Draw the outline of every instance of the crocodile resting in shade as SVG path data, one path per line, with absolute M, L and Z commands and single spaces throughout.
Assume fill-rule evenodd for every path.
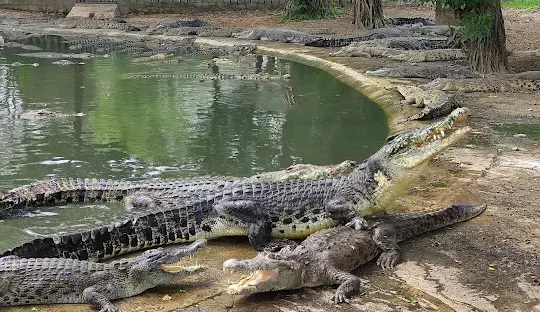
M 349 173 L 337 177 L 316 179 L 275 181 L 214 180 L 192 184 L 179 182 L 172 189 L 168 183 L 140 184 L 97 183 L 88 185 L 81 179 L 70 188 L 66 180 L 61 180 L 61 186 L 45 192 L 39 183 L 7 192 L 0 202 L 4 210 L 36 203 L 54 204 L 81 201 L 120 199 L 131 194 L 134 208 L 133 214 L 115 222 L 86 231 L 49 237 L 41 237 L 5 252 L 4 255 L 16 255 L 24 257 L 60 257 L 97 260 L 111 257 L 129 252 L 167 244 L 230 236 L 248 236 L 251 244 L 258 250 L 274 250 L 282 248 L 290 243 L 289 239 L 300 239 L 322 229 L 348 223 L 359 229 L 366 225 L 362 217 L 380 212 L 400 180 L 407 177 L 408 170 L 419 165 L 466 135 L 471 127 L 458 127 L 457 123 L 467 120 L 468 108 L 458 108 L 442 120 L 421 128 L 394 134 L 381 149 Z
M 182 257 L 191 255 L 204 245 L 204 241 L 197 241 L 184 248 L 178 248 L 166 251 L 161 248 L 148 250 L 138 257 L 117 260 L 107 264 L 60 258 L 33 258 L 29 259 L 10 256 L 0 258 L 0 306 L 10 306 L 34 304 L 65 303 L 89 303 L 102 312 L 113 312 L 118 311 L 110 300 L 130 297 L 140 294 L 149 289 L 161 285 L 178 285 L 178 280 L 183 277 L 192 275 L 204 270 L 204 266 L 197 265 L 184 267 L 178 263 Z
M 360 278 L 350 272 L 378 256 L 377 264 L 384 269 L 392 269 L 400 259 L 400 251 L 397 243 L 413 237 L 422 233 L 467 220 L 481 214 L 485 209 L 486 205 L 453 205 L 439 210 L 388 216 L 374 219 L 374 224 L 369 230 L 356 230 L 349 227 L 337 227 L 320 231 L 310 236 L 294 249 L 285 248 L 277 253 L 261 253 L 252 259 L 242 260 L 230 259 L 224 262 L 223 268 L 231 270 L 251 273 L 251 275 L 228 287 L 228 293 L 233 294 L 248 294 L 306 287 L 340 284 L 331 300 L 337 303 L 347 302 L 351 296 L 359 291 L 361 284 Z

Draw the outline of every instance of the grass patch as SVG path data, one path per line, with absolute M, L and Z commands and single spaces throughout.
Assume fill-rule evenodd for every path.
M 527 9 L 533 8 L 536 7 L 540 7 L 540 0 L 512 0 L 508 1 L 502 1 L 501 5 L 504 7 L 508 8 Z

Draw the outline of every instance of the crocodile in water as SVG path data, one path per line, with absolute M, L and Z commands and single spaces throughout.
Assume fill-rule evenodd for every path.
M 359 291 L 361 284 L 360 278 L 350 272 L 373 259 L 379 255 L 377 262 L 383 269 L 392 269 L 400 259 L 400 251 L 397 243 L 425 232 L 467 220 L 481 214 L 485 209 L 485 205 L 453 205 L 442 209 L 431 211 L 389 216 L 376 219 L 374 225 L 369 230 L 356 230 L 349 227 L 338 227 L 317 232 L 309 237 L 293 250 L 286 248 L 277 253 L 261 253 L 254 258 L 240 261 L 231 259 L 224 262 L 223 267 L 231 270 L 251 273 L 251 275 L 228 287 L 228 292 L 232 294 L 248 294 L 280 290 L 340 284 L 332 298 L 335 303 L 347 302 L 351 296 Z
M 193 186 L 188 184 L 164 195 L 141 194 L 137 199 L 136 209 L 133 216 L 87 231 L 51 237 L 40 237 L 4 253 L 27 257 L 64 257 L 84 259 L 100 259 L 160 245 L 227 236 L 248 236 L 251 243 L 257 250 L 281 248 L 289 242 L 275 239 L 303 238 L 319 230 L 351 221 L 358 229 L 366 224 L 362 217 L 380 211 L 400 180 L 407 177 L 407 170 L 424 162 L 470 132 L 470 127 L 458 127 L 454 124 L 467 119 L 468 109 L 458 108 L 444 119 L 422 128 L 394 134 L 381 149 L 350 173 L 339 177 L 307 180 L 294 180 L 263 182 L 255 181 L 209 182 Z M 121 185 L 93 184 L 87 189 L 84 184 L 78 184 L 69 192 L 52 193 L 46 192 L 36 197 L 32 187 L 22 188 L 4 195 L 3 203 L 7 206 L 28 201 L 29 197 L 38 202 L 81 201 L 92 197 L 98 199 L 121 197 L 128 193 Z M 138 188 L 153 189 L 161 186 L 144 184 Z M 203 184 L 204 193 L 197 188 Z M 131 184 L 126 184 L 126 189 L 133 188 Z
M 182 247 L 165 251 L 161 248 L 148 250 L 138 257 L 117 260 L 107 264 L 60 258 L 20 258 L 16 256 L 9 256 L 0 258 L 0 306 L 6 306 L 60 303 L 89 303 L 102 312 L 109 312 L 118 311 L 110 300 L 131 297 L 142 293 L 151 288 L 161 285 L 177 285 L 179 279 L 202 271 L 206 267 L 198 265 L 183 267 L 178 262 L 182 257 L 191 255 L 204 245 L 204 241 L 197 241 L 186 247 Z

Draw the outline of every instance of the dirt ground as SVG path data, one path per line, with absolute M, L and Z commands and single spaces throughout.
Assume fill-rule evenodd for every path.
M 129 311 L 268 311 L 274 312 L 371 311 L 540 311 L 540 93 L 471 93 L 460 96 L 460 103 L 472 109 L 470 125 L 475 129 L 469 138 L 443 153 L 421 168 L 395 203 L 393 210 L 417 210 L 437 207 L 454 202 L 487 202 L 488 208 L 484 214 L 470 221 L 422 236 L 402 244 L 404 260 L 393 272 L 384 272 L 371 263 L 354 272 L 364 279 L 363 292 L 348 304 L 339 306 L 328 303 L 335 286 L 265 294 L 243 298 L 224 294 L 223 289 L 238 278 L 220 270 L 221 263 L 228 258 L 244 258 L 256 255 L 244 239 L 227 239 L 210 242 L 196 257 L 198 261 L 209 265 L 210 269 L 195 280 L 205 284 L 177 289 L 156 289 L 139 296 L 119 301 L 120 308 Z M 290 26 L 309 31 L 325 28 L 330 32 L 344 33 L 353 31 L 350 16 L 344 15 L 335 20 L 280 23 L 279 13 L 274 12 L 225 12 L 208 14 L 188 14 L 208 21 L 217 26 L 252 26 L 263 25 Z M 540 48 L 540 10 L 519 11 L 505 10 L 508 45 L 510 51 L 532 50 Z M 433 17 L 433 11 L 427 7 L 396 6 L 385 8 L 387 16 L 412 16 Z M 511 55 L 510 66 L 517 70 L 540 70 L 540 57 L 527 57 Z M 130 16 L 127 21 L 143 25 L 162 20 L 189 16 L 177 14 L 168 15 Z M 37 306 L 37 311 L 91 311 L 87 305 L 67 306 Z M 372 60 L 352 59 L 334 59 L 356 69 L 376 65 Z M 31 307 L 6 308 L 5 311 L 29 311 Z M 394 85 L 394 80 L 385 84 Z

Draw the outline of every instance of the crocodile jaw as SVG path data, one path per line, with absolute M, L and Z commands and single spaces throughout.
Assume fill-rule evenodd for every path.
M 249 294 L 287 289 L 296 289 L 302 287 L 302 277 L 303 267 L 294 261 L 282 259 L 269 259 L 266 254 L 260 254 L 254 258 L 240 261 L 233 259 L 229 259 L 223 263 L 224 270 L 228 270 L 246 272 L 251 273 L 246 277 L 242 277 L 238 282 L 228 286 L 227 291 L 230 294 Z
M 390 172 L 395 171 L 395 175 L 399 175 L 399 170 L 414 168 L 450 146 L 467 135 L 472 129 L 467 126 L 459 128 L 457 126 L 467 121 L 469 113 L 469 109 L 464 107 L 462 108 L 457 108 L 446 117 L 423 128 L 412 130 L 397 134 L 389 140 L 385 146 L 370 158 L 370 161 L 378 162 Z
M 279 269 L 274 269 L 266 271 L 262 270 L 257 270 L 248 276 L 243 278 L 238 282 L 234 284 L 228 285 L 227 292 L 230 294 L 248 294 L 257 292 L 257 285 L 258 285 L 269 280 L 277 277 L 279 273 Z
M 195 274 L 204 270 L 208 268 L 208 266 L 202 265 L 183 266 L 178 263 L 174 263 L 176 264 L 161 264 L 160 269 L 164 272 L 174 274 L 182 274 L 182 276 L 190 275 Z

